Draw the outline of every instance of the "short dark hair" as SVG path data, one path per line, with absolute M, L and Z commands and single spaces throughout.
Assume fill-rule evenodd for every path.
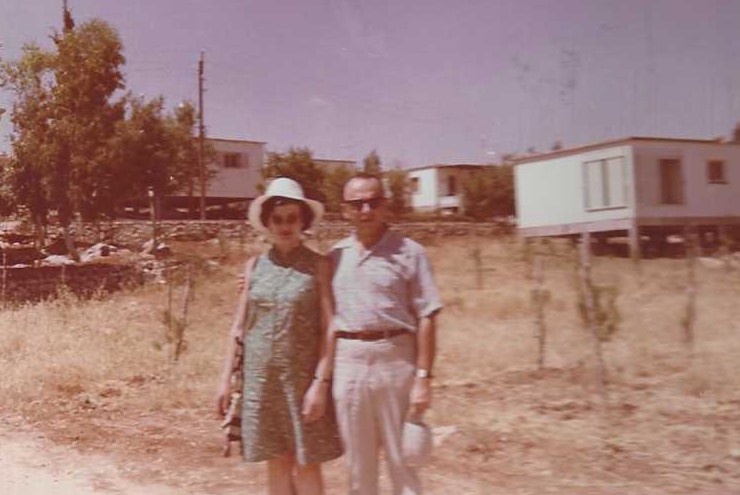
M 269 218 L 275 208 L 279 206 L 293 204 L 299 204 L 302 223 L 302 230 L 308 230 L 314 219 L 314 212 L 305 201 L 279 196 L 272 196 L 263 203 L 260 214 L 260 222 L 267 227 Z
M 385 197 L 385 192 L 382 179 L 380 175 L 363 171 L 359 171 L 352 175 L 344 184 L 342 190 L 342 199 L 344 199 L 344 190 L 349 183 L 353 180 L 358 179 L 371 180 L 375 180 L 378 182 L 380 189 L 381 197 Z

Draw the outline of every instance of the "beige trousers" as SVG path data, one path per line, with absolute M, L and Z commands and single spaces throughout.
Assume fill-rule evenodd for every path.
M 409 403 L 409 397 L 415 366 L 415 336 L 408 334 L 383 340 L 367 342 L 358 340 L 339 339 L 337 343 L 333 390 L 338 421 L 350 474 L 350 495 L 378 495 L 379 449 L 383 448 L 394 495 L 421 495 L 421 488 L 417 472 L 403 463 L 401 451 L 402 427 Z

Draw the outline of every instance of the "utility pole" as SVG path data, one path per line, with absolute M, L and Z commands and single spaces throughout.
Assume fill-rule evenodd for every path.
M 74 29 L 75 25 L 74 21 L 69 10 L 67 0 L 63 0 L 63 31 L 65 34 L 70 31 Z
M 200 194 L 200 219 L 205 221 L 206 215 L 206 208 L 205 153 L 205 135 L 204 118 L 203 97 L 204 87 L 203 89 L 204 75 L 204 52 L 201 50 L 198 68 L 198 82 L 199 104 L 199 172 Z

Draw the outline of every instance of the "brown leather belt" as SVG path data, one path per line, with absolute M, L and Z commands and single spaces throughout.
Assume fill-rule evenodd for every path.
M 407 329 L 399 328 L 398 329 L 384 330 L 374 330 L 352 331 L 345 331 L 339 330 L 335 332 L 335 336 L 340 339 L 344 339 L 368 341 L 375 341 L 395 337 L 409 332 Z

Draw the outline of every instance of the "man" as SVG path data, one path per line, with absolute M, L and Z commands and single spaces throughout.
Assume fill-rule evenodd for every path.
M 442 307 L 428 260 L 421 245 L 388 228 L 387 221 L 388 211 L 381 181 L 376 175 L 360 174 L 348 180 L 343 191 L 343 215 L 355 228 L 354 234 L 336 244 L 330 254 L 333 270 L 332 284 L 336 307 L 333 329 L 336 339 L 336 352 L 333 387 L 338 420 L 350 471 L 350 495 L 378 495 L 378 456 L 380 448 L 384 448 L 394 495 L 417 495 L 422 491 L 416 470 L 404 463 L 401 450 L 403 422 L 409 416 L 420 418 L 430 405 L 432 369 L 436 348 L 435 316 Z

